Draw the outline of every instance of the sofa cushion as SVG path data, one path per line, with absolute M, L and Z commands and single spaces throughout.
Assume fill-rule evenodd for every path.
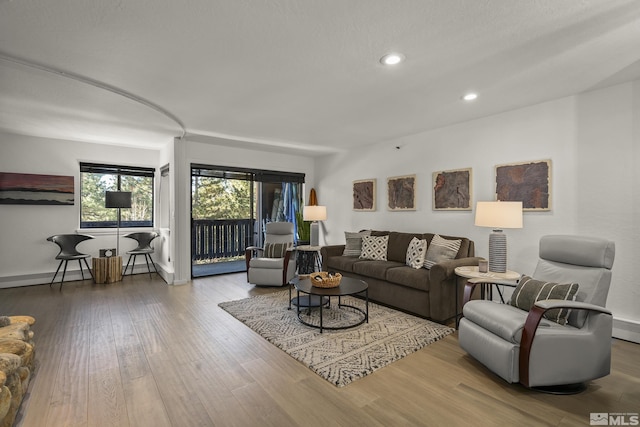
M 353 266 L 356 262 L 361 261 L 358 256 L 333 256 L 327 258 L 326 266 L 329 271 L 334 270 L 338 270 L 346 272 L 353 272 Z
M 440 262 L 455 259 L 460 248 L 461 240 L 459 239 L 452 240 L 444 238 L 438 235 L 435 235 L 429 244 L 427 251 L 424 267 L 428 269 Z
M 487 330 L 505 340 L 512 343 L 520 343 L 523 329 L 528 314 L 508 304 L 501 304 L 496 302 L 484 300 L 472 300 L 463 306 L 463 312 L 464 318 Z M 538 331 L 551 328 L 558 329 L 564 328 L 555 323 L 542 318 Z
M 361 260 L 353 264 L 353 272 L 359 274 L 363 276 L 375 278 L 385 280 L 387 269 L 395 267 L 404 266 L 404 263 L 400 263 L 388 261 L 377 261 L 369 260 L 365 261 Z
M 427 247 L 427 241 L 424 239 L 419 239 L 414 237 L 409 244 L 406 253 L 406 265 L 413 268 L 419 268 L 423 267 L 425 259 Z
M 425 291 L 429 291 L 429 271 L 423 268 L 416 269 L 406 266 L 397 266 L 386 270 L 386 280 L 391 283 L 398 284 L 417 289 Z
M 282 270 L 284 265 L 284 258 L 268 258 L 265 257 L 261 258 L 252 258 L 250 261 L 250 268 L 263 269 L 277 269 Z
M 362 251 L 362 240 L 363 236 L 372 234 L 370 230 L 365 230 L 358 232 L 345 232 L 345 241 L 346 241 L 344 250 L 343 255 L 348 256 L 360 256 Z
M 421 239 L 423 234 L 396 232 L 390 232 L 387 253 L 387 259 L 390 261 L 405 263 L 406 259 L 406 255 L 409 244 L 414 237 Z
M 571 283 L 561 284 L 536 280 L 528 276 L 523 275 L 512 295 L 510 304 L 525 311 L 529 311 L 537 301 L 549 299 L 573 300 L 578 289 L 579 285 L 576 283 Z M 556 309 L 545 312 L 544 317 L 559 324 L 564 325 L 570 312 L 570 309 Z
M 363 236 L 362 251 L 359 259 L 386 261 L 387 259 L 387 251 L 389 236 Z

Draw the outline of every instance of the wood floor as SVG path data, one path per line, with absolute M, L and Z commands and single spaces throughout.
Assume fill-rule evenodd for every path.
M 454 334 L 343 388 L 335 387 L 275 347 L 218 307 L 217 303 L 273 291 L 246 284 L 244 273 L 197 279 L 185 286 L 167 286 L 162 280 L 141 274 L 110 285 L 94 285 L 90 281 L 66 283 L 61 292 L 46 285 L 0 290 L 0 313 L 7 315 L 27 314 L 36 317 L 35 332 L 38 365 L 16 426 L 82 426 L 366 426 L 586 426 L 591 412 L 640 412 L 640 345 L 614 339 L 612 375 L 592 382 L 587 392 L 572 396 L 545 395 L 504 383 L 460 350 Z

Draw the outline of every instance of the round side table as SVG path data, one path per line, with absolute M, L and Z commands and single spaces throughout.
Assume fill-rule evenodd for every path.
M 502 303 L 505 303 L 502 291 L 498 286 L 501 285 L 512 287 L 516 287 L 521 276 L 521 274 L 515 271 L 508 270 L 504 273 L 490 272 L 479 272 L 479 266 L 463 266 L 455 268 L 455 273 L 457 276 L 469 279 L 481 278 L 490 279 L 493 281 L 481 284 L 481 298 L 484 299 L 488 289 L 489 299 L 492 299 L 492 285 L 495 285 Z M 456 309 L 456 329 L 457 327 L 459 318 L 462 314 Z M 455 298 L 457 307 L 458 301 L 458 286 L 456 282 Z
M 298 275 L 308 275 L 316 271 L 321 271 L 321 261 L 320 254 L 321 246 L 301 245 L 295 248 L 297 255 Z

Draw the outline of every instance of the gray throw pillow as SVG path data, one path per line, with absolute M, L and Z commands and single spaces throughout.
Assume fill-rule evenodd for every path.
M 462 240 L 458 239 L 454 240 L 445 239 L 436 234 L 432 239 L 428 247 L 424 264 L 425 268 L 429 269 L 434 265 L 443 261 L 455 259 L 460 248 Z
M 371 230 L 367 230 L 359 232 L 345 232 L 345 248 L 343 252 L 343 256 L 360 256 L 362 251 L 362 240 L 363 236 L 368 236 L 371 234 Z
M 560 284 L 556 283 L 537 280 L 525 275 L 523 275 L 513 293 L 511 299 L 510 304 L 523 310 L 529 311 L 537 301 L 549 299 L 574 300 L 576 294 L 578 290 L 579 285 L 575 283 Z M 570 313 L 570 309 L 555 309 L 545 312 L 544 317 L 559 324 L 564 325 Z
M 264 257 L 269 258 L 283 258 L 287 251 L 287 249 L 293 244 L 289 243 L 265 243 L 264 250 Z

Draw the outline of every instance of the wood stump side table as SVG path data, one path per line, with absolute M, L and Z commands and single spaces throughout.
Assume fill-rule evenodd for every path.
M 111 257 L 93 257 L 92 262 L 94 281 L 99 284 L 116 282 L 122 280 L 122 256 L 113 256 Z

